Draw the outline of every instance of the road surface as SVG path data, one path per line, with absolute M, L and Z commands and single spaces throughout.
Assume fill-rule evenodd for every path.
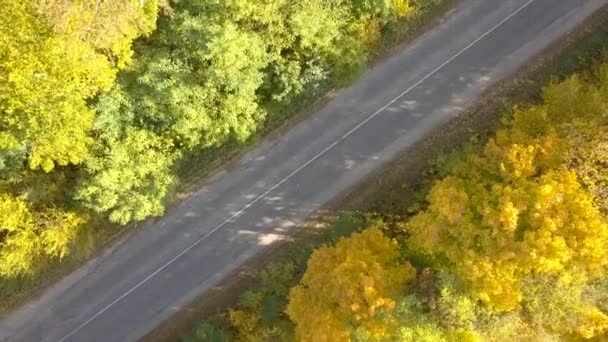
M 356 85 L 341 91 L 329 104 L 278 138 L 265 141 L 244 156 L 233 168 L 214 175 L 205 186 L 159 220 L 141 225 L 131 234 L 45 292 L 42 296 L 8 316 L 0 324 L 0 341 L 128 341 L 137 340 L 247 260 L 265 248 L 316 210 L 432 130 L 463 110 L 488 86 L 511 73 L 544 48 L 580 23 L 608 0 L 463 0 L 438 26 L 417 39 L 383 63 L 368 71 Z

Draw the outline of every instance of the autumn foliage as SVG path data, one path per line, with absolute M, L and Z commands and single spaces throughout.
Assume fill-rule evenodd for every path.
M 544 283 L 549 279 L 569 288 L 572 301 L 567 323 L 557 319 L 559 310 L 549 306 L 565 293 L 555 296 L 550 292 L 559 288 L 545 288 L 544 297 L 552 299 L 536 308 L 536 314 L 546 316 L 538 326 L 565 334 L 578 334 L 587 338 L 604 334 L 608 317 L 599 307 L 600 303 L 581 293 L 592 292 L 593 283 L 606 276 L 608 261 L 608 226 L 604 210 L 606 182 L 605 145 L 608 114 L 607 69 L 601 65 L 594 81 L 584 80 L 575 75 L 562 82 L 551 84 L 544 89 L 544 104 L 524 109 L 516 108 L 510 124 L 499 132 L 478 152 L 469 153 L 451 169 L 450 175 L 434 184 L 427 198 L 429 207 L 407 222 L 408 243 L 411 248 L 432 258 L 437 268 L 454 273 L 464 281 L 472 295 L 494 311 L 511 312 L 522 309 L 531 311 L 531 305 L 538 300 L 527 285 Z M 557 317 L 546 318 L 552 314 L 541 310 L 550 310 Z
M 443 176 L 432 185 L 420 210 L 402 222 L 373 223 L 368 228 L 313 251 L 300 278 L 293 274 L 288 283 L 298 282 L 289 292 L 284 310 L 291 322 L 282 315 L 280 324 L 253 324 L 287 340 L 314 341 L 486 341 L 602 339 L 608 332 L 608 190 L 608 66 L 602 64 L 594 74 L 583 77 L 575 75 L 559 82 L 553 82 L 543 89 L 543 101 L 538 105 L 514 108 L 501 129 L 485 142 L 459 151 L 444 167 Z M 231 320 L 226 331 L 239 327 Z
M 241 0 L 235 1 L 93 0 L 0 0 L 0 169 L 0 276 L 13 278 L 30 275 L 41 260 L 62 258 L 72 250 L 79 232 L 90 222 L 125 224 L 163 214 L 167 202 L 177 186 L 178 165 L 185 155 L 197 156 L 222 146 L 234 146 L 247 140 L 264 125 L 268 117 L 281 118 L 297 110 L 298 104 L 316 98 L 332 87 L 347 83 L 362 71 L 386 28 L 400 20 L 406 21 L 431 3 L 400 0 L 366 1 L 331 1 Z
M 156 0 L 65 1 L 61 0 L 18 1 L 0 0 L 0 112 L 0 276 L 9 278 L 32 273 L 43 257 L 60 259 L 69 253 L 80 226 L 87 221 L 88 213 L 70 198 L 73 190 L 76 167 L 88 160 L 96 138 L 92 135 L 96 114 L 88 103 L 99 94 L 111 88 L 119 71 L 127 67 L 133 54 L 131 44 L 135 38 L 150 33 L 155 26 L 159 4 Z
M 312 254 L 308 262 L 307 270 L 298 286 L 292 288 L 289 297 L 290 301 L 287 307 L 287 313 L 296 325 L 296 335 L 299 340 L 308 341 L 332 341 L 347 340 L 351 333 L 352 328 L 361 325 L 374 325 L 375 314 L 379 311 L 389 311 L 395 308 L 394 296 L 405 289 L 406 284 L 415 278 L 415 271 L 409 263 L 400 261 L 398 247 L 396 242 L 384 236 L 378 228 L 370 228 L 337 242 L 335 246 L 321 247 Z

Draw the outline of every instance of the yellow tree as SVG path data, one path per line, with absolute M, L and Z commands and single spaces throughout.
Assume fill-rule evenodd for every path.
M 13 277 L 30 273 L 34 270 L 35 262 L 42 256 L 55 257 L 61 259 L 69 252 L 70 245 L 76 236 L 78 227 L 84 219 L 76 213 L 62 210 L 58 208 L 48 208 L 40 210 L 34 210 L 24 198 L 14 197 L 5 193 L 0 193 L 0 252 L 0 277 Z
M 544 88 L 543 93 L 544 102 L 540 105 L 524 109 L 516 108 L 512 124 L 514 130 L 522 131 L 535 137 L 545 135 L 549 132 L 559 135 L 565 144 L 566 149 L 562 155 L 562 159 L 565 165 L 575 171 L 583 185 L 596 196 L 596 203 L 604 212 L 608 212 L 608 138 L 608 72 L 608 63 L 599 66 L 595 75 L 592 79 L 587 79 L 574 75 L 563 81 L 551 84 Z
M 86 101 L 112 85 L 117 69 L 126 66 L 131 56 L 130 43 L 139 35 L 150 32 L 155 24 L 158 1 L 111 0 L 103 1 L 33 0 L 28 1 L 0 0 L 0 114 L 0 150 L 29 149 L 29 166 L 33 169 L 41 168 L 49 173 L 56 165 L 78 164 L 86 157 L 91 140 L 89 134 L 95 115 L 87 106 Z
M 159 6 L 165 6 L 165 0 L 82 0 L 78 1 L 68 0 L 30 0 L 36 14 L 45 19 L 56 35 L 70 39 L 74 39 L 107 56 L 115 67 L 121 69 L 131 62 L 132 53 L 131 44 L 134 39 L 140 36 L 149 34 L 155 27 Z
M 582 188 L 574 172 L 557 169 L 562 144 L 552 135 L 539 138 L 526 138 L 522 132 L 504 131 L 488 143 L 483 153 L 470 155 L 466 160 L 454 168 L 453 175 L 437 183 L 428 195 L 429 207 L 410 221 L 408 225 L 411 246 L 419 251 L 436 256 L 442 266 L 463 277 L 477 297 L 497 310 L 511 310 L 517 308 L 522 298 L 521 280 L 529 274 L 556 274 L 575 268 L 591 279 L 601 275 L 608 262 L 608 227 L 593 201 L 593 197 Z
M 342 341 L 349 340 L 353 327 L 364 325 L 372 326 L 380 335 L 382 328 L 373 319 L 378 310 L 389 311 L 395 308 L 394 296 L 410 281 L 415 278 L 415 270 L 408 262 L 400 262 L 397 242 L 386 237 L 378 228 L 370 228 L 340 240 L 334 247 L 324 246 L 314 252 L 308 262 L 308 268 L 299 285 L 290 290 L 287 313 L 296 326 L 296 335 L 299 340 L 308 341 Z
M 3 19 L 0 24 L 0 98 L 0 149 L 13 149 L 26 145 L 30 151 L 29 162 L 31 168 L 41 168 L 47 171 L 52 170 L 56 164 L 63 165 L 80 163 L 86 155 L 90 139 L 87 134 L 93 122 L 93 112 L 86 107 L 86 99 L 91 97 L 99 90 L 108 88 L 111 84 L 114 76 L 106 58 L 76 41 L 62 39 L 54 34 L 42 19 L 33 14 L 33 8 L 26 2 L 7 0 L 0 0 L 0 12 Z

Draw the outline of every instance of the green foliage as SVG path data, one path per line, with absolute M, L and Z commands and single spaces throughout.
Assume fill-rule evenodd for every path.
M 162 201 L 172 183 L 169 169 L 175 158 L 184 152 L 193 153 L 230 142 L 247 140 L 263 123 L 270 108 L 288 103 L 306 91 L 330 79 L 335 81 L 364 65 L 372 39 L 363 39 L 369 27 L 396 19 L 408 4 L 397 1 L 386 1 L 381 8 L 356 2 L 331 2 L 316 0 L 297 2 L 282 0 L 256 1 L 242 0 L 234 2 L 201 1 L 175 1 L 171 16 L 160 17 L 158 32 L 137 46 L 135 61 L 128 70 L 120 75 L 115 86 L 96 100 L 94 108 L 97 115 L 94 132 L 97 138 L 94 157 L 87 159 L 85 172 L 76 194 L 86 207 L 100 213 L 108 213 L 111 221 L 125 223 L 162 213 Z M 115 155 L 135 155 L 147 148 L 151 144 L 161 165 L 157 171 L 148 170 L 146 162 L 130 162 L 132 176 L 121 174 L 126 162 L 117 162 Z M 133 148 L 122 147 L 129 141 L 131 132 L 145 131 L 150 142 L 139 141 Z M 139 186 L 147 183 L 153 178 L 154 186 Z M 138 201 L 129 201 L 128 191 Z M 111 178 L 116 184 L 107 184 Z
M 431 315 L 429 315 L 424 306 L 415 296 L 411 295 L 399 299 L 396 304 L 394 310 L 380 312 L 377 318 L 379 323 L 371 328 L 368 326 L 359 326 L 353 333 L 351 337 L 353 341 L 430 341 L 445 341 L 447 337 L 446 332 Z
M 347 236 L 363 228 L 365 224 L 365 220 L 361 217 L 357 215 L 351 214 L 345 214 L 340 216 L 330 225 L 331 231 L 331 239 L 337 241 L 339 238 Z
M 473 330 L 481 309 L 476 300 L 470 297 L 466 292 L 463 285 L 458 278 L 453 275 L 445 273 L 440 273 L 438 281 L 438 298 L 436 308 L 436 313 L 443 325 L 447 327 L 451 330 L 456 330 L 460 329 L 469 330 Z
M 125 136 L 107 141 L 107 146 L 100 146 L 95 156 L 86 161 L 86 174 L 78 188 L 76 198 L 82 201 L 83 205 L 99 212 L 109 212 L 109 217 L 111 221 L 125 224 L 134 220 L 142 220 L 151 215 L 161 215 L 164 210 L 164 201 L 170 186 L 173 182 L 171 168 L 174 157 L 167 153 L 160 140 L 155 136 L 146 131 L 140 130 L 126 131 Z
M 205 342 L 218 342 L 233 341 L 234 337 L 231 331 L 227 328 L 225 323 L 219 319 L 212 319 L 204 321 L 196 327 L 193 334 L 187 336 L 182 339 L 183 342 L 194 342 L 198 341 Z
M 183 20 L 189 29 L 184 33 L 185 28 L 178 28 L 185 43 L 176 47 L 164 47 L 160 44 L 149 50 L 150 54 L 145 56 L 132 71 L 123 74 L 117 87 L 101 97 L 96 106 L 99 126 L 103 133 L 115 134 L 113 131 L 127 128 L 148 129 L 160 138 L 166 145 L 181 148 L 202 148 L 222 143 L 232 134 L 242 140 L 251 134 L 263 115 L 255 99 L 255 92 L 262 80 L 261 69 L 265 67 L 262 47 L 258 44 L 255 36 L 239 31 L 233 26 L 223 28 L 210 26 L 201 17 L 196 24 L 194 18 L 182 18 L 178 16 L 171 22 L 177 25 Z M 179 39 L 165 38 L 173 43 L 179 43 Z M 208 64 L 219 64 L 214 68 L 207 68 Z M 197 52 L 189 56 L 190 49 Z M 234 71 L 229 71 L 229 66 L 235 67 Z M 188 50 L 179 52 L 179 48 Z
M 70 214 L 83 220 L 87 213 L 97 220 L 105 216 L 112 222 L 123 224 L 163 214 L 165 203 L 176 184 L 173 166 L 184 154 L 193 155 L 207 149 L 247 140 L 264 122 L 270 111 L 287 108 L 307 93 L 313 94 L 356 76 L 365 64 L 384 26 L 413 14 L 415 9 L 405 0 L 367 1 L 276 0 L 200 1 L 173 1 L 170 8 L 166 0 L 30 0 L 26 1 L 0 0 L 0 145 L 0 189 L 12 198 L 18 198 L 28 210 L 46 215 L 21 215 L 23 231 L 44 232 L 53 245 L 69 246 L 76 233 L 51 235 L 56 231 L 74 232 Z M 34 241 L 28 246 L 27 239 L 41 234 L 2 235 L 3 252 L 26 255 L 49 244 Z M 65 255 L 68 247 L 62 247 L 37 255 Z M 14 268 L 24 270 L 26 263 L 16 262 Z M 272 112 L 274 119 L 285 114 Z M 66 224 L 50 230 L 45 227 Z M 12 226 L 1 229 L 20 230 Z M 165 15 L 159 17 L 161 7 Z
M 586 278 L 580 276 L 579 271 L 571 274 L 565 273 L 554 276 L 548 276 L 534 275 L 525 280 L 525 296 L 523 308 L 530 318 L 532 325 L 557 333 L 563 336 L 574 335 L 578 334 L 586 338 L 590 338 L 608 329 L 608 316 L 596 308 L 598 298 L 590 295 L 591 289 Z
M 293 324 L 286 318 L 285 311 L 289 289 L 296 284 L 296 266 L 290 262 L 278 262 L 269 264 L 256 275 L 258 285 L 256 291 L 247 291 L 241 296 L 237 308 L 228 311 L 227 320 L 235 333 L 238 340 L 245 341 L 256 341 L 273 339 L 284 341 L 289 341 L 293 339 Z

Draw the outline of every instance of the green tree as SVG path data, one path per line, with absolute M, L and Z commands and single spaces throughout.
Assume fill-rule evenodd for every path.
M 111 211 L 111 220 L 123 222 L 161 213 L 160 207 L 170 182 L 164 180 L 173 157 L 185 150 L 195 151 L 222 144 L 231 139 L 242 141 L 248 138 L 264 121 L 269 103 L 286 103 L 309 87 L 313 87 L 338 70 L 360 63 L 366 51 L 359 41 L 360 33 L 354 31 L 356 24 L 385 14 L 366 8 L 370 15 L 363 15 L 349 3 L 314 0 L 299 2 L 280 0 L 259 1 L 242 0 L 233 2 L 176 2 L 172 16 L 160 18 L 158 32 L 138 46 L 136 61 L 131 68 L 120 76 L 116 85 L 96 101 L 95 134 L 100 145 L 95 157 L 91 158 L 76 198 L 83 201 L 87 207 L 99 212 Z M 132 186 L 138 182 L 147 183 L 130 177 L 118 177 L 118 164 L 112 161 L 102 162 L 103 156 L 128 154 L 122 146 L 126 131 L 146 131 L 163 164 L 162 170 L 154 173 L 155 187 Z M 142 199 L 132 204 L 121 189 L 134 192 L 132 197 Z M 134 177 L 153 174 L 147 172 L 134 172 Z M 101 178 L 118 182 L 113 187 Z M 350 59 L 349 54 L 358 55 Z
M 98 145 L 95 155 L 87 160 L 85 170 L 86 174 L 77 188 L 76 198 L 81 201 L 84 206 L 99 212 L 108 212 L 111 221 L 125 224 L 134 220 L 142 220 L 151 215 L 161 215 L 164 211 L 164 202 L 173 180 L 171 169 L 175 156 L 168 152 L 160 139 L 147 131 L 139 130 L 129 130 L 122 137 L 107 140 L 107 145 Z
M 360 326 L 354 330 L 352 341 L 425 341 L 429 342 L 444 341 L 448 338 L 446 332 L 431 315 L 427 312 L 426 308 L 414 295 L 409 295 L 397 299 L 394 310 L 380 311 L 377 315 L 378 322 L 373 326 L 366 325 Z
M 573 269 L 573 272 L 564 272 L 560 274 L 551 276 L 534 274 L 524 280 L 524 293 L 523 308 L 530 318 L 534 326 L 566 336 L 575 336 L 579 335 L 588 338 L 599 336 L 608 330 L 608 316 L 600 310 L 597 296 L 591 295 L 592 290 L 588 278 L 584 276 L 585 272 L 579 272 Z

